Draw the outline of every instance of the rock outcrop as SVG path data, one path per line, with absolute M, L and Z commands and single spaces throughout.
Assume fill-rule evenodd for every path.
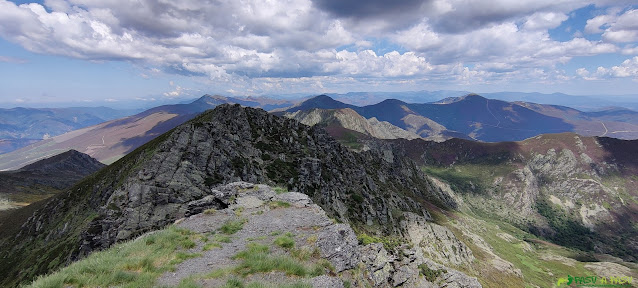
M 215 208 L 214 212 L 196 214 L 178 221 L 178 226 L 206 235 L 216 232 L 223 223 L 243 219 L 243 228 L 231 237 L 229 243 L 220 243 L 220 248 L 202 251 L 196 247 L 189 252 L 202 254 L 202 256 L 187 260 L 179 265 L 175 271 L 165 273 L 159 280 L 158 285 L 176 285 L 183 279 L 218 269 L 229 269 L 240 263 L 232 257 L 250 245 L 258 244 L 267 246 L 277 255 L 286 255 L 289 251 L 273 246 L 273 235 L 289 235 L 294 241 L 296 251 L 316 251 L 314 262 L 323 259 L 329 261 L 332 269 L 329 274 L 300 280 L 315 287 L 343 287 L 346 282 L 359 287 L 481 287 L 477 279 L 456 270 L 444 266 L 424 256 L 422 247 L 411 248 L 406 244 L 392 253 L 387 251 L 381 243 L 374 243 L 363 246 L 359 245 L 354 230 L 347 224 L 336 224 L 330 220 L 324 211 L 305 194 L 293 192 L 276 193 L 271 187 L 264 185 L 256 185 L 244 182 L 237 182 L 218 187 L 215 194 L 204 197 L 205 201 L 198 200 L 190 201 L 200 207 L 200 203 L 226 203 L 224 208 Z M 268 285 L 279 285 L 299 280 L 280 273 L 269 273 L 265 275 L 254 275 L 249 279 Z M 197 282 L 204 287 L 217 287 L 226 279 L 208 279 L 204 277 Z M 441 244 L 435 239 L 430 239 L 433 244 Z M 417 217 L 411 214 L 410 219 Z M 212 197 L 217 201 L 209 201 Z M 214 204 L 210 207 L 220 207 Z
M 355 153 L 342 146 L 319 128 L 305 126 L 297 121 L 278 117 L 259 109 L 245 108 L 238 105 L 221 105 L 162 135 L 45 204 L 26 221 L 17 235 L 4 240 L 2 247 L 12 247 L 13 251 L 3 249 L 0 254 L 8 260 L 1 264 L 3 279 L 27 279 L 57 266 L 49 263 L 64 264 L 97 250 L 107 248 L 115 242 L 133 238 L 143 233 L 163 227 L 182 217 L 210 208 L 225 208 L 233 197 L 216 188 L 223 184 L 238 181 L 270 184 L 306 194 L 330 215 L 345 223 L 356 225 L 374 225 L 380 234 L 402 234 L 399 223 L 402 215 L 396 211 L 406 211 L 428 218 L 429 214 L 422 203 L 426 201 L 447 208 L 453 208 L 453 202 L 442 197 L 428 178 L 413 161 L 396 154 L 372 151 Z M 29 251 L 41 251 L 48 257 L 38 258 Z M 32 259 L 28 267 L 25 258 Z

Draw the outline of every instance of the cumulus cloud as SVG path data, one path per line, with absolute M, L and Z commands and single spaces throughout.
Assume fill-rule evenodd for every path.
M 16 43 L 33 52 L 91 60 L 114 61 L 128 61 L 142 67 L 141 78 L 152 78 L 161 72 L 205 78 L 212 83 L 223 85 L 220 89 L 243 93 L 314 87 L 322 89 L 331 85 L 354 85 L 358 83 L 397 83 L 419 79 L 451 78 L 460 81 L 492 81 L 514 77 L 539 77 L 543 79 L 561 79 L 565 76 L 554 68 L 558 64 L 568 62 L 573 57 L 613 53 L 636 54 L 636 45 L 626 44 L 622 49 L 612 43 L 637 41 L 638 10 L 611 10 L 588 21 L 584 32 L 602 34 L 603 41 L 594 41 L 579 37 L 564 41 L 552 40 L 547 30 L 559 27 L 573 10 L 593 4 L 608 5 L 610 0 L 533 0 L 520 1 L 498 0 L 487 5 L 483 0 L 402 0 L 398 1 L 310 0 L 205 0 L 166 1 L 162 0 L 45 0 L 43 5 L 34 3 L 20 5 L 4 0 L 0 0 L 0 37 Z M 187 93 L 184 87 L 172 86 L 165 97 L 176 97 Z M 0 62 L 7 62 L 9 58 L 0 56 Z
M 634 9 L 618 13 L 620 12 L 613 9 L 611 13 L 604 15 L 600 15 L 588 20 L 585 28 L 585 32 L 592 34 L 602 33 L 602 38 L 610 42 L 622 43 L 627 42 L 634 42 L 638 41 L 638 10 Z
M 598 67 L 595 72 L 590 72 L 584 68 L 577 69 L 577 74 L 586 80 L 598 80 L 606 78 L 633 78 L 638 80 L 638 56 L 628 59 L 624 60 L 620 65 L 609 67 Z

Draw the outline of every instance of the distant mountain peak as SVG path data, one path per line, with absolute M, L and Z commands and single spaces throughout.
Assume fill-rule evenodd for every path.
M 25 166 L 19 169 L 19 171 L 41 171 L 54 172 L 59 169 L 62 170 L 72 170 L 79 173 L 84 170 L 89 171 L 95 171 L 105 166 L 104 164 L 86 154 L 77 151 L 77 150 L 72 149 L 62 153 L 36 162 Z
M 344 103 L 334 99 L 327 95 L 323 94 L 311 98 L 296 105 L 284 111 L 293 112 L 300 110 L 307 110 L 315 108 L 326 109 L 332 109 L 353 108 L 357 106 Z
M 448 97 L 438 101 L 434 102 L 434 104 L 449 104 L 463 101 L 467 101 L 490 100 L 488 99 L 475 93 L 470 93 L 468 94 L 463 96 L 457 97 Z
M 201 97 L 193 102 L 191 103 L 198 103 L 215 104 L 217 105 L 223 103 L 227 103 L 229 102 L 229 98 L 222 96 L 218 95 L 214 95 L 206 94 Z
M 406 102 L 396 99 L 386 99 L 379 103 L 380 104 L 388 104 L 399 105 L 403 105 L 407 104 Z

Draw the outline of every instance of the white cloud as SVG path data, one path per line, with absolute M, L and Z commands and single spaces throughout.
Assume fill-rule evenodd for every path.
M 627 59 L 619 65 L 610 67 L 610 68 L 599 66 L 594 73 L 591 73 L 587 70 L 583 68 L 578 69 L 577 72 L 579 76 L 586 80 L 598 80 L 606 78 L 631 78 L 638 79 L 638 56 Z
M 191 91 L 191 89 L 182 87 L 179 85 L 175 85 L 175 89 L 171 91 L 163 93 L 164 97 L 174 98 L 179 97 L 185 95 L 190 95 L 189 91 Z M 170 86 L 174 86 L 173 81 L 170 81 Z M 150 98 L 152 99 L 145 99 L 145 101 L 148 100 L 154 101 L 155 99 Z M 141 97 L 140 100 L 142 100 Z
M 373 50 L 366 50 L 359 52 L 351 52 L 343 50 L 338 52 L 334 51 L 332 56 L 338 61 L 327 62 L 323 66 L 325 72 L 351 75 L 361 75 L 367 77 L 390 77 L 411 76 L 428 74 L 434 68 L 424 58 L 418 56 L 412 52 L 408 52 L 401 54 L 395 51 L 387 53 L 383 55 L 377 55 Z
M 381 81 L 396 83 L 418 79 L 454 79 L 462 83 L 470 81 L 496 81 L 500 79 L 540 77 L 557 81 L 567 76 L 556 70 L 557 64 L 569 62 L 573 57 L 613 53 L 636 54 L 636 45 L 628 44 L 622 49 L 610 43 L 638 41 L 636 10 L 608 10 L 607 14 L 590 19 L 585 28 L 585 33 L 601 33 L 605 42 L 584 39 L 578 33 L 569 41 L 552 40 L 547 30 L 559 27 L 573 10 L 592 4 L 603 5 L 614 4 L 606 0 L 550 0 L 520 1 L 498 0 L 487 5 L 481 0 L 449 0 L 403 1 L 391 5 L 381 1 L 362 2 L 342 0 L 356 8 L 349 13 L 340 13 L 308 0 L 177 1 L 149 0 L 132 1 L 118 0 L 46 0 L 43 4 L 17 4 L 0 0 L 0 37 L 19 44 L 31 51 L 97 61 L 129 61 L 144 71 L 138 74 L 144 78 L 151 78 L 164 72 L 198 77 L 223 91 L 231 90 L 237 93 L 252 93 L 256 91 L 276 91 L 290 87 L 325 89 L 331 85 L 377 84 Z M 188 92 L 185 87 L 171 85 L 165 97 L 178 97 Z M 371 7 L 380 3 L 390 7 L 387 11 Z M 361 4 L 371 9 L 359 9 Z M 0 55 L 0 62 L 7 60 Z
M 627 46 L 622 49 L 621 53 L 625 55 L 633 55 L 638 54 L 638 47 L 634 46 L 635 47 L 629 46 Z
M 584 31 L 591 34 L 597 34 L 602 33 L 602 38 L 607 41 L 612 42 L 619 43 L 634 42 L 638 41 L 638 10 L 634 9 L 625 11 L 620 14 L 621 12 L 616 9 L 612 9 L 609 14 L 604 15 L 600 15 L 588 20 Z
M 524 29 L 533 30 L 543 30 L 552 29 L 558 27 L 564 21 L 568 19 L 568 16 L 562 13 L 548 12 L 539 12 L 531 15 L 532 16 L 527 17 L 526 21 L 523 25 Z

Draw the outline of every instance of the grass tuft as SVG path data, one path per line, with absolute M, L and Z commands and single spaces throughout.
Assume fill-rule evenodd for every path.
M 242 229 L 243 229 L 243 225 L 246 223 L 246 219 L 240 219 L 236 220 L 230 220 L 226 222 L 221 226 L 219 230 L 223 233 L 229 235 L 230 235 L 234 234 Z
M 284 208 L 288 208 L 292 205 L 290 203 L 282 201 L 271 201 L 273 202 L 269 202 L 268 204 L 271 209 Z
M 287 249 L 289 249 L 294 247 L 295 243 L 294 239 L 287 234 L 278 237 L 274 240 L 274 244 L 280 247 Z

